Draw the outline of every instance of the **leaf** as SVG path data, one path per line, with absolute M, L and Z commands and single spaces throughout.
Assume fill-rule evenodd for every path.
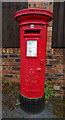
M 45 102 L 48 103 L 47 99 Z
M 51 86 L 49 81 L 45 86 L 45 98 L 48 99 L 54 96 L 55 96 L 54 90 L 52 84 Z

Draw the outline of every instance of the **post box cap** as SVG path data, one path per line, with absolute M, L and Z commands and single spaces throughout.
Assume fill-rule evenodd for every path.
M 17 18 L 21 17 L 20 16 L 33 15 L 37 15 L 48 16 L 46 17 L 50 18 L 51 21 L 53 17 L 53 13 L 52 12 L 48 10 L 35 8 L 33 8 L 29 9 L 31 8 L 27 9 L 20 10 L 16 12 L 15 11 L 14 17 L 17 21 Z

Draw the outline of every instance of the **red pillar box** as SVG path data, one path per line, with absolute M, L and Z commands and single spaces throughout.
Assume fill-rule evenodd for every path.
M 27 99 L 38 99 L 43 97 L 44 95 L 44 89 L 45 73 L 46 57 L 46 49 L 47 33 L 47 28 L 48 22 L 50 22 L 51 21 L 53 16 L 52 12 L 51 12 L 47 10 L 41 9 L 37 9 L 33 8 L 31 9 L 27 9 L 21 10 L 17 12 L 14 14 L 15 20 L 19 23 L 20 31 L 20 92 L 21 96 Z

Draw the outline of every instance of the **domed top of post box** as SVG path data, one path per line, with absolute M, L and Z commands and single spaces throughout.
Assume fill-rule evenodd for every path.
M 44 19 L 41 21 L 39 22 L 43 23 L 43 20 L 46 22 L 50 22 L 51 21 L 53 17 L 53 13 L 47 10 L 35 8 L 30 8 L 32 9 L 26 9 L 20 10 L 16 12 L 15 12 L 14 16 L 15 20 L 19 22 L 20 23 L 24 21 L 25 22 L 29 23 L 32 22 L 33 24 L 36 20 L 38 23 L 38 19 L 41 20 L 39 19 Z M 33 18 L 33 22 L 31 21 Z M 29 20 L 30 18 L 30 21 Z M 25 23 L 24 22 L 24 24 L 25 24 Z M 20 25 L 21 24 L 19 24 L 19 25 Z

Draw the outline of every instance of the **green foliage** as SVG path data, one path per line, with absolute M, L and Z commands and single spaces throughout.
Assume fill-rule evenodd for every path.
M 16 101 L 16 106 L 20 105 L 20 102 L 18 98 Z
M 49 98 L 56 97 L 57 96 L 55 92 L 54 93 L 53 85 L 51 85 L 51 82 L 48 82 L 45 86 L 45 102 L 48 103 Z
M 7 82 L 9 81 L 2 81 L 2 87 L 10 86 L 11 85 Z

